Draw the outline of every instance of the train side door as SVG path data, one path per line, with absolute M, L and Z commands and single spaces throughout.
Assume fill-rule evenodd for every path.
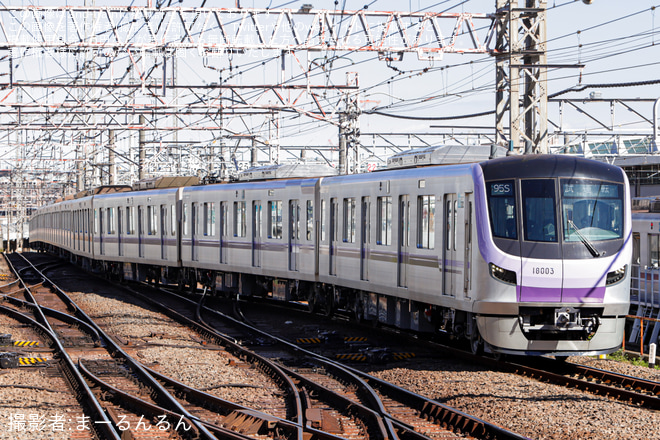
M 168 212 L 167 205 L 160 205 L 160 231 L 161 253 L 161 259 L 167 260 L 167 240 Z
M 329 275 L 336 275 L 336 264 L 338 241 L 337 227 L 338 219 L 338 204 L 336 198 L 332 198 L 330 201 L 330 227 L 329 231 L 330 235 L 329 262 Z
M 262 206 L 261 201 L 253 201 L 252 218 L 252 267 L 261 267 L 261 246 L 262 224 Z
M 117 229 L 118 251 L 118 256 L 124 256 L 123 241 L 122 242 L 123 235 L 123 210 L 120 206 L 117 209 Z
M 198 203 L 192 203 L 191 206 L 191 261 L 198 261 L 198 251 L 197 236 L 199 228 L 198 226 L 199 216 L 198 207 Z
M 472 202 L 471 193 L 465 193 L 464 206 L 464 214 L 465 218 L 464 222 L 465 228 L 463 236 L 464 244 L 463 273 L 463 293 L 465 297 L 469 297 L 470 284 L 472 269 L 471 263 L 472 255 Z
M 401 195 L 399 198 L 399 221 L 398 248 L 398 287 L 407 287 L 407 271 L 409 260 L 409 245 L 410 223 L 410 208 L 409 195 Z
M 73 247 L 75 250 L 79 250 L 78 243 L 78 220 L 77 211 L 73 209 L 72 214 L 72 218 L 73 224 L 72 228 L 73 242 Z
M 290 200 L 289 203 L 289 270 L 294 271 L 298 271 L 300 225 L 299 218 L 300 220 L 299 200 Z
M 100 255 L 105 255 L 104 234 L 104 225 L 105 227 L 104 216 L 105 211 L 102 207 L 99 210 L 99 249 Z
M 220 202 L 219 230 L 219 263 L 223 264 L 227 263 L 227 252 L 225 248 L 225 242 L 227 235 L 227 202 Z
M 454 296 L 457 281 L 456 277 L 457 271 L 457 236 L 458 204 L 456 194 L 446 194 L 444 198 L 444 216 L 445 220 L 443 252 L 443 294 Z
M 369 280 L 369 269 L 370 247 L 370 197 L 363 197 L 361 205 L 361 264 L 360 268 L 361 280 Z
M 145 256 L 145 250 L 144 235 L 145 231 L 144 224 L 144 211 L 143 206 L 138 206 L 138 215 L 137 213 L 138 221 L 138 254 L 141 259 Z

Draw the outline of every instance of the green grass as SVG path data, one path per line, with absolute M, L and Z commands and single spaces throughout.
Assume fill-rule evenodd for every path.
M 621 362 L 625 362 L 633 365 L 645 367 L 650 367 L 647 361 L 640 357 L 624 353 L 621 349 L 615 352 L 608 355 L 607 356 L 608 359 Z M 656 358 L 655 369 L 660 369 L 660 365 L 658 363 Z

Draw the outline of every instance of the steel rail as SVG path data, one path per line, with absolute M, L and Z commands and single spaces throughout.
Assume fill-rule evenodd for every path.
M 658 383 L 615 373 L 572 364 L 561 365 L 557 368 L 543 369 L 534 367 L 528 364 L 503 363 L 500 368 L 506 371 L 538 380 L 574 388 L 594 394 L 609 397 L 624 402 L 631 402 L 655 410 L 660 410 L 660 384 Z M 600 381 L 618 384 L 618 386 L 567 376 L 572 373 L 586 377 L 590 376 Z M 648 392 L 654 395 L 644 394 Z
M 98 401 L 63 346 L 56 334 L 50 326 L 43 313 L 38 306 L 36 308 L 37 316 L 45 322 L 44 324 L 4 306 L 0 306 L 5 313 L 11 313 L 14 318 L 27 320 L 23 322 L 32 322 L 41 332 L 45 336 L 51 339 L 55 349 L 60 357 L 64 374 L 69 382 L 76 395 L 77 399 L 93 418 L 91 419 L 101 423 L 94 423 L 93 428 L 98 437 L 105 440 L 121 440 L 119 435 L 116 430 L 112 428 L 111 422 Z M 24 288 L 28 291 L 27 287 L 23 283 L 18 272 L 4 252 L 3 255 L 10 269 L 20 279 L 19 284 L 23 284 Z
M 399 398 L 405 398 L 404 402 L 411 402 L 408 404 L 414 404 L 420 413 L 435 420 L 448 429 L 461 433 L 469 433 L 477 438 L 519 440 L 524 440 L 528 438 L 507 430 L 501 427 L 465 413 L 456 409 L 378 379 L 368 374 L 352 368 L 305 349 L 288 340 L 274 336 L 253 327 L 249 328 L 254 331 L 273 339 L 324 363 L 345 371 L 360 378 L 373 388 L 372 384 L 377 385 L 380 392 L 396 400 L 395 395 Z M 385 419 L 405 426 L 406 424 L 398 420 L 381 406 L 377 409 Z M 242 325 L 248 325 L 211 309 L 205 308 L 206 312 L 222 315 L 223 319 L 230 319 Z
M 297 437 L 301 426 L 288 420 L 284 419 L 228 401 L 191 387 L 175 380 L 158 372 L 145 367 L 156 379 L 162 382 L 167 386 L 176 389 L 177 395 L 179 395 L 188 402 L 211 409 L 218 412 L 222 411 L 227 412 L 240 412 L 261 420 L 267 423 L 277 425 L 272 429 L 282 433 L 294 433 L 289 438 L 294 436 Z M 306 439 L 311 435 L 311 440 L 334 440 L 342 438 L 311 427 L 305 427 Z
M 76 315 L 96 330 L 101 337 L 105 345 L 114 357 L 121 356 L 126 362 L 136 375 L 156 393 L 160 404 L 172 411 L 177 412 L 193 422 L 196 428 L 204 438 L 213 440 L 217 438 L 193 416 L 154 378 L 146 372 L 142 365 L 130 356 L 83 311 L 77 307 L 69 297 L 54 283 L 34 266 L 28 259 L 21 255 L 21 256 L 31 267 L 36 272 L 42 276 L 45 282 L 51 284 L 58 295 L 62 298 L 67 298 L 67 302 L 71 303 L 74 307 L 76 311 Z
M 221 334 L 216 331 L 208 325 L 201 324 L 162 304 L 152 298 L 126 286 L 121 286 L 125 289 L 138 296 L 144 301 L 157 308 L 173 319 L 180 322 L 183 321 L 194 330 L 202 335 L 223 345 L 236 355 L 245 358 L 259 366 L 262 371 L 278 381 L 281 387 L 287 391 L 288 395 L 292 396 L 293 401 L 288 404 L 293 407 L 295 412 L 292 416 L 292 421 L 302 428 L 303 426 L 303 413 L 301 400 L 299 395 L 296 390 L 296 386 L 288 375 L 284 373 L 280 367 L 270 360 L 242 347 L 236 340 L 227 335 Z M 304 436 L 302 430 L 299 436 Z M 182 299 L 178 294 L 177 298 Z

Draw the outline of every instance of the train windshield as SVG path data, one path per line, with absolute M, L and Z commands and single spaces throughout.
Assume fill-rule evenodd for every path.
M 567 242 L 581 241 L 585 242 L 621 239 L 623 235 L 623 185 L 619 184 L 599 181 L 570 179 L 561 179 L 560 183 L 562 199 L 563 239 Z
M 535 179 L 533 180 L 521 180 L 521 186 L 524 239 L 528 241 L 551 242 L 557 242 L 557 230 L 555 210 L 555 179 Z
M 511 239 L 517 239 L 516 201 L 515 194 L 515 184 L 513 180 L 505 181 L 492 182 L 488 184 L 488 196 L 491 225 L 492 232 L 495 237 Z

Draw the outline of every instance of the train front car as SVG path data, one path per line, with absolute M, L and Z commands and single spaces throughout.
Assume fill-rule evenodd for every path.
M 487 287 L 473 305 L 481 337 L 496 352 L 531 355 L 552 354 L 557 356 L 606 354 L 618 349 L 622 344 L 625 318 L 629 308 L 630 268 L 632 249 L 629 186 L 626 176 L 620 168 L 592 160 L 558 155 L 530 155 L 490 160 L 475 168 L 476 207 L 479 249 L 482 257 L 488 265 L 488 274 L 481 279 Z

